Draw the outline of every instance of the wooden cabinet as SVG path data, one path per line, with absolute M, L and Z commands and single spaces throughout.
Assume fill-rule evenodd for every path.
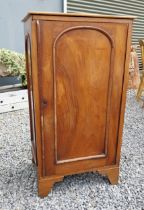
M 45 196 L 51 188 L 55 182 L 62 180 L 64 176 L 89 171 L 98 171 L 99 173 L 107 175 L 111 183 L 115 185 L 118 181 L 120 153 L 124 115 L 126 93 L 126 89 L 128 80 L 128 71 L 131 37 L 131 32 L 133 17 L 127 16 L 123 17 L 77 14 L 61 14 L 39 13 L 30 13 L 24 18 L 25 26 L 25 39 L 26 59 L 28 80 L 31 134 L 33 160 L 37 164 L 38 174 L 38 188 L 40 196 Z

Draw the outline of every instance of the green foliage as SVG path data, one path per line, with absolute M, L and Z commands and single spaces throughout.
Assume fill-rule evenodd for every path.
M 14 76 L 20 76 L 22 79 L 22 84 L 25 85 L 26 85 L 27 81 L 26 83 L 26 74 L 25 61 L 25 57 L 24 55 L 10 50 L 4 49 L 0 49 L 0 63 L 6 66 L 7 68 L 8 73 L 9 71 L 9 75 Z

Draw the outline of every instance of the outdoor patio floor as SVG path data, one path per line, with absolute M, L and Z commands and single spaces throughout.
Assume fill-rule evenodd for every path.
M 124 132 L 120 170 L 120 177 L 119 184 L 115 186 L 110 185 L 107 178 L 95 173 L 87 173 L 65 177 L 64 181 L 56 184 L 55 185 L 49 195 L 43 199 L 39 198 L 37 194 L 37 185 L 36 170 L 31 161 L 31 152 L 29 122 L 28 110 L 24 110 L 0 114 L 0 192 L 0 210 L 77 210 L 75 209 L 84 210 L 140 210 L 144 209 L 144 108 L 142 109 L 140 105 L 136 102 L 134 92 L 130 90 L 128 93 Z

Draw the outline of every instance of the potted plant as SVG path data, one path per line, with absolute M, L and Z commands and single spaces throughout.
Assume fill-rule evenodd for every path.
M 0 49 L 0 86 L 4 86 L 17 84 L 21 84 L 21 86 L 25 87 L 27 83 L 26 78 L 25 61 L 25 57 L 24 55 L 10 50 L 4 49 Z

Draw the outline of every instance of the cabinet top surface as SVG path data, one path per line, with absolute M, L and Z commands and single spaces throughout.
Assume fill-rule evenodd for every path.
M 81 13 L 56 13 L 40 12 L 30 12 L 22 19 L 24 20 L 21 20 L 25 22 L 30 16 L 37 16 L 37 20 L 38 18 L 38 16 L 58 16 L 73 17 L 84 17 L 99 18 L 103 18 L 118 19 L 134 19 L 137 17 L 135 16 L 128 16 L 120 15 L 122 16 L 112 15 L 105 15 L 97 14 Z

